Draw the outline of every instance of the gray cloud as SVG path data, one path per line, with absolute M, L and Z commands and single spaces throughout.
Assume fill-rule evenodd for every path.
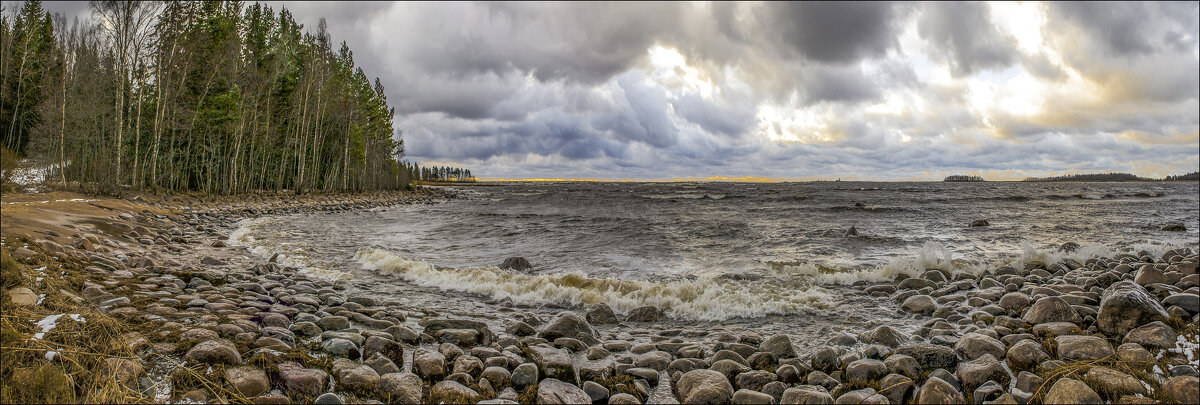
M 921 36 L 942 49 L 956 74 L 968 74 L 991 67 L 1006 67 L 1018 57 L 1013 38 L 997 29 L 988 15 L 987 5 L 983 3 L 957 2 L 933 2 L 925 4 L 922 8 L 918 25 Z
M 865 57 L 882 55 L 896 44 L 897 15 L 904 11 L 897 3 L 872 2 L 780 2 L 767 4 L 763 12 L 770 16 L 772 24 L 782 36 L 783 41 L 806 59 L 824 62 L 853 62 Z

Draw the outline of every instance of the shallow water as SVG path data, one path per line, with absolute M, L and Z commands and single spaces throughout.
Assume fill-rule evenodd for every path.
M 1160 252 L 1177 247 L 1197 248 L 1200 237 L 1200 191 L 1196 183 L 906 183 L 818 182 L 810 183 L 523 183 L 455 188 L 462 197 L 434 205 L 412 205 L 353 212 L 277 216 L 246 221 L 229 239 L 265 257 L 279 252 L 285 263 L 301 266 L 318 275 L 344 280 L 362 291 L 444 313 L 502 318 L 513 304 L 521 311 L 547 312 L 605 302 L 620 314 L 649 303 L 664 308 L 672 320 L 659 327 L 726 327 L 820 335 L 846 324 L 911 323 L 890 300 L 867 297 L 848 285 L 860 280 L 889 281 L 898 273 L 916 274 L 933 267 L 976 273 L 990 266 L 1035 259 L 1085 258 L 1122 251 Z M 494 267 L 509 256 L 525 256 L 535 267 L 522 273 Z M 1084 246 L 1070 255 L 1055 251 L 1065 241 Z M 1159 231 L 1168 221 L 1185 224 L 1187 232 Z M 967 226 L 980 218 L 991 223 L 986 227 Z M 852 225 L 861 235 L 845 236 Z

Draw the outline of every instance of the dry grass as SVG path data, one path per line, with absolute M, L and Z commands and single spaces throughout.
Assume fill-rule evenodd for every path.
M 121 339 L 122 334 L 137 329 L 132 326 L 98 311 L 78 299 L 85 275 L 82 264 L 58 259 L 35 244 L 29 244 L 28 248 L 40 254 L 23 262 L 13 258 L 10 251 L 16 246 L 24 246 L 29 242 L 22 238 L 6 238 L 3 250 L 4 283 L 6 288 L 26 286 L 42 297 L 42 304 L 32 307 L 16 307 L 6 294 L 0 304 L 0 343 L 4 354 L 0 359 L 0 403 L 56 403 L 71 402 L 94 403 L 148 403 L 152 399 L 139 389 L 137 380 L 119 382 L 105 363 L 108 359 L 137 359 L 136 355 Z M 67 315 L 57 319 L 57 325 L 39 340 L 33 335 L 43 331 L 34 324 L 50 315 L 78 313 L 83 321 L 77 322 Z M 57 352 L 48 360 L 47 352 Z

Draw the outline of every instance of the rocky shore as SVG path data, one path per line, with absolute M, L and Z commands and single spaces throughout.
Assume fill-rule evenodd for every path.
M 80 307 L 137 327 L 118 336 L 131 356 L 100 359 L 104 373 L 130 394 L 153 402 L 354 403 L 1019 403 L 1193 403 L 1200 401 L 1198 318 L 1200 303 L 1197 253 L 1179 249 L 1155 257 L 1143 252 L 1094 259 L 996 268 L 977 276 L 932 269 L 919 276 L 860 286 L 864 295 L 889 296 L 923 325 L 912 335 L 883 325 L 857 335 L 837 334 L 817 350 L 799 353 L 788 336 L 664 329 L 649 337 L 632 335 L 628 330 L 652 324 L 664 315 L 660 308 L 643 307 L 621 317 L 605 305 L 564 311 L 550 318 L 516 310 L 502 331 L 477 320 L 449 318 L 346 291 L 345 286 L 224 246 L 231 224 L 241 218 L 290 212 L 362 209 L 384 204 L 429 202 L 444 196 L 433 194 L 350 196 L 135 200 L 147 210 L 111 213 L 106 221 L 68 234 L 54 231 L 6 241 L 5 248 L 25 271 L 41 274 L 12 285 L 5 280 L 4 311 L 60 316 L 53 321 L 17 324 L 5 331 L 4 346 L 41 347 L 28 342 L 62 340 L 71 327 L 99 320 L 58 312 Z M 78 280 L 57 284 L 53 264 L 78 269 Z M 30 354 L 50 364 L 68 357 L 49 348 Z

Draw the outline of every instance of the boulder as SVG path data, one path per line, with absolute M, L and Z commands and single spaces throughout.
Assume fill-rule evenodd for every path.
M 532 268 L 532 267 L 529 261 L 523 257 L 511 257 L 504 259 L 504 260 L 499 267 L 502 269 L 506 269 L 510 270 L 521 271 L 527 270 Z
M 910 338 L 906 335 L 889 326 L 883 325 L 860 335 L 859 340 L 867 344 L 880 344 L 890 348 L 894 348 L 907 341 Z
M 1193 404 L 1200 403 L 1200 378 L 1193 376 L 1176 376 L 1167 380 L 1163 385 L 1163 390 L 1168 398 L 1182 404 Z
M 1022 320 L 1030 324 L 1038 324 L 1050 322 L 1068 322 L 1078 324 L 1083 320 L 1076 311 L 1064 300 L 1057 296 L 1050 296 L 1038 299 L 1028 311 L 1022 316 Z
M 937 308 L 937 303 L 930 295 L 914 295 L 904 300 L 901 306 L 903 310 L 915 313 L 924 314 L 932 314 Z
M 574 363 L 565 350 L 541 346 L 531 346 L 526 351 L 526 358 L 537 366 L 539 372 L 543 378 L 554 378 L 574 383 L 577 381 Z
M 285 390 L 311 396 L 316 396 L 325 392 L 328 380 L 328 375 L 324 370 L 305 368 L 298 363 L 289 361 L 289 362 L 280 363 L 277 367 L 279 371 L 279 379 L 281 384 Z
M 1162 321 L 1167 319 L 1167 313 L 1159 303 L 1142 286 L 1127 280 L 1112 284 L 1104 291 L 1096 319 L 1096 325 L 1100 331 L 1114 337 L 1123 336 L 1135 328 L 1156 321 Z
M 1175 347 L 1178 336 L 1174 329 L 1161 321 L 1155 321 L 1136 328 L 1130 331 L 1124 336 L 1123 343 L 1136 343 L 1142 346 L 1157 349 L 1166 349 Z
M 884 377 L 888 372 L 887 367 L 882 361 L 871 359 L 860 359 L 852 362 L 847 366 L 844 375 L 847 382 L 868 383 L 874 382 Z
M 429 403 L 455 403 L 459 404 L 470 403 L 475 403 L 482 399 L 480 394 L 476 391 L 465 386 L 457 382 L 448 380 L 443 380 L 433 385 L 430 390 Z
M 905 376 L 911 378 L 918 378 L 921 371 L 921 367 L 913 357 L 901 354 L 893 354 L 885 359 L 884 362 L 887 367 L 889 372 Z
M 537 365 L 530 363 L 524 363 L 517 366 L 513 371 L 511 375 L 511 381 L 514 387 L 521 389 L 530 385 L 537 383 L 539 379 L 539 373 Z
M 964 363 L 959 363 L 956 373 L 957 378 L 965 390 L 971 391 L 989 381 L 995 381 L 1006 387 L 1011 378 L 1009 373 L 998 360 L 989 353 L 986 353 L 975 359 Z
M 1159 270 L 1153 265 L 1148 264 L 1141 267 L 1136 274 L 1134 278 L 1134 282 L 1139 285 L 1143 286 L 1160 283 L 1168 283 L 1169 279 Z
M 986 220 L 979 219 L 981 220 L 976 220 L 970 223 L 969 227 L 981 227 L 990 226 L 990 223 Z
M 1069 378 L 1062 378 L 1054 383 L 1043 399 L 1043 403 L 1054 404 L 1103 404 L 1104 402 L 1099 395 L 1086 384 L 1081 381 Z
M 1038 364 L 1051 359 L 1049 355 L 1045 353 L 1041 345 L 1030 339 L 1026 339 L 1015 344 L 1007 351 L 1006 360 L 1008 364 L 1014 371 L 1029 370 L 1035 370 Z
M 245 397 L 253 397 L 266 392 L 270 389 L 270 382 L 266 373 L 261 369 L 251 366 L 237 366 L 225 368 L 225 379 L 234 391 Z
M 342 357 L 356 360 L 360 358 L 360 352 L 358 347 L 350 340 L 338 338 L 333 338 L 323 341 L 321 344 L 324 351 L 335 357 Z
M 1139 380 L 1125 373 L 1107 367 L 1099 366 L 1093 366 L 1088 371 L 1084 378 L 1088 385 L 1096 390 L 1100 394 L 1110 400 L 1116 400 L 1125 395 L 1135 394 L 1138 395 L 1146 395 L 1146 389 Z
M 380 377 L 374 369 L 366 365 L 355 365 L 355 366 L 338 369 L 336 371 L 339 385 L 350 390 L 366 392 L 374 391 L 377 383 Z
M 402 346 L 393 340 L 378 336 L 369 336 L 366 340 L 363 346 L 362 353 L 362 358 L 369 358 L 378 353 L 398 365 L 402 365 L 404 360 L 404 355 Z
M 661 319 L 663 315 L 663 311 L 655 306 L 642 306 L 631 311 L 627 317 L 626 320 L 630 322 L 655 322 Z
M 716 371 L 700 369 L 688 372 L 682 376 L 676 385 L 679 402 L 690 404 L 723 404 L 731 401 L 734 391 L 732 386 L 724 374 Z
M 779 403 L 782 404 L 834 404 L 834 399 L 825 388 L 812 385 L 800 385 L 800 386 L 789 388 L 785 390 Z
M 223 339 L 214 339 L 201 342 L 192 348 L 185 354 L 184 359 L 188 361 L 193 362 L 212 364 L 242 364 L 242 359 L 235 345 L 230 341 Z
M 759 351 L 770 353 L 778 359 L 786 359 L 796 357 L 796 353 L 789 337 L 782 334 L 777 334 L 763 341 L 759 346 Z
M 614 312 L 606 303 L 600 303 L 592 307 L 592 309 L 588 311 L 585 317 L 588 322 L 599 325 L 619 323 L 619 321 Z
M 446 357 L 439 352 L 419 349 L 414 352 L 413 364 L 412 371 L 423 379 L 432 381 L 446 375 Z
M 1004 358 L 1005 354 L 1005 347 L 1004 343 L 992 337 L 979 333 L 972 332 L 965 335 L 960 338 L 955 346 L 955 351 L 965 359 L 974 359 L 986 354 L 990 354 L 995 358 Z
M 1153 366 L 1156 362 L 1154 355 L 1140 345 L 1135 343 L 1125 343 L 1117 347 L 1117 359 L 1123 362 L 1127 365 L 1136 369 L 1146 370 Z
M 576 338 L 578 334 L 582 333 L 592 337 L 596 337 L 597 333 L 587 321 L 582 317 L 572 312 L 562 312 L 554 319 L 544 326 L 538 336 L 551 341 L 558 338 L 563 337 Z
M 957 358 L 954 352 L 951 348 L 944 346 L 925 343 L 916 343 L 914 344 L 906 344 L 896 349 L 896 353 L 906 355 L 913 358 L 921 365 L 922 369 L 953 368 L 957 363 Z
M 632 395 L 627 393 L 618 393 L 608 398 L 608 405 L 642 405 L 642 402 Z
M 1175 293 L 1162 300 L 1162 304 L 1167 307 L 1172 306 L 1178 306 L 1186 310 L 1192 314 L 1200 313 L 1200 295 L 1192 293 Z
M 929 378 L 922 386 L 919 391 L 917 402 L 923 404 L 962 404 L 966 402 L 965 398 L 962 393 L 949 383 L 939 378 Z
M 422 398 L 423 383 L 420 377 L 411 373 L 406 372 L 402 373 L 390 373 L 380 376 L 376 386 L 376 390 L 386 402 L 395 403 L 405 403 L 412 404 L 421 402 Z
M 19 287 L 8 290 L 7 294 L 9 295 L 12 304 L 18 306 L 34 306 L 38 300 L 38 296 L 31 289 L 24 287 Z
M 752 390 L 744 389 L 740 389 L 734 393 L 732 397 L 732 404 L 771 404 L 775 402 L 775 398 L 768 394 Z
M 1110 356 L 1114 354 L 1112 347 L 1107 341 L 1099 337 L 1093 336 L 1071 335 L 1055 337 L 1059 359 L 1065 361 L 1097 360 Z
M 878 394 L 887 397 L 890 403 L 901 404 L 911 395 L 915 387 L 913 379 L 899 374 L 889 374 L 879 381 L 880 390 Z
M 346 316 L 330 315 L 321 318 L 316 321 L 316 325 L 325 331 L 334 331 L 348 329 L 349 327 L 349 320 Z
M 477 343 L 484 345 L 489 345 L 497 340 L 497 336 L 488 328 L 487 324 L 478 321 L 459 319 L 436 319 L 427 321 L 423 333 L 436 337 L 440 335 L 439 332 L 446 329 L 461 330 L 473 330 L 477 332 L 476 337 Z
M 574 385 L 552 378 L 548 378 L 539 382 L 537 393 L 537 404 L 588 404 L 592 402 L 592 398 L 582 389 Z
M 762 370 L 750 370 L 752 371 L 743 372 L 737 375 L 734 380 L 736 387 L 740 389 L 748 389 L 757 391 L 761 391 L 764 385 L 777 380 L 777 376 L 775 374 Z
M 1032 302 L 1031 298 L 1026 294 L 1019 292 L 1009 292 L 1002 296 L 997 304 L 1010 313 L 1018 313 Z
M 586 381 L 581 388 L 586 393 L 593 403 L 599 401 L 601 401 L 609 397 L 610 393 L 609 389 L 593 381 Z

